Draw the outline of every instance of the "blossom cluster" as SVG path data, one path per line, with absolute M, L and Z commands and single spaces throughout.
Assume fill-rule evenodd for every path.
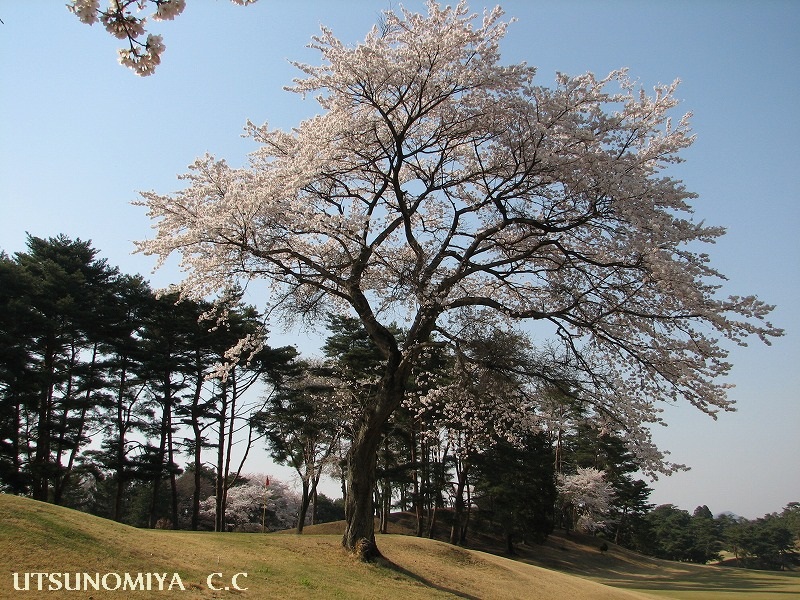
M 103 10 L 100 5 L 100 0 L 73 0 L 66 6 L 83 23 L 90 25 L 99 22 L 115 38 L 128 41 L 128 47 L 119 49 L 119 62 L 141 76 L 149 76 L 161 62 L 161 56 L 165 49 L 161 35 L 147 34 L 146 28 L 148 17 L 140 15 L 151 5 L 156 9 L 149 17 L 156 21 L 172 20 L 183 12 L 186 6 L 186 0 L 109 0 L 108 6 Z M 257 0 L 231 0 L 234 4 L 243 5 L 254 3 Z

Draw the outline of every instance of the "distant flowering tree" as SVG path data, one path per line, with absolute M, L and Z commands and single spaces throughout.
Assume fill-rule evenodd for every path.
M 171 20 L 183 12 L 187 0 L 108 0 L 108 5 L 104 10 L 100 6 L 100 0 L 71 0 L 67 7 L 82 22 L 89 25 L 100 22 L 110 34 L 119 39 L 128 41 L 128 47 L 119 50 L 119 60 L 121 64 L 132 69 L 140 76 L 151 75 L 161 60 L 161 55 L 165 49 L 161 35 L 147 34 L 146 29 L 148 17 L 139 15 L 149 8 L 155 10 L 149 18 L 155 21 Z M 236 4 L 244 5 L 256 2 L 256 0 L 230 0 Z
M 433 344 L 459 345 L 465 322 L 492 322 L 497 327 L 531 324 L 538 340 L 548 339 L 552 370 L 543 365 L 530 375 L 559 384 L 565 371 L 575 375 L 569 386 L 603 420 L 627 431 L 627 442 L 647 470 L 672 469 L 651 442 L 647 424 L 660 421 L 657 402 L 684 399 L 709 414 L 732 407 L 720 378 L 731 369 L 718 336 L 743 344 L 751 334 L 765 341 L 782 332 L 764 320 L 772 308 L 753 296 L 717 298 L 719 274 L 699 250 L 700 242 L 713 242 L 724 230 L 692 221 L 688 201 L 696 196 L 663 172 L 693 140 L 687 116 L 672 121 L 676 84 L 657 86 L 651 96 L 635 87 L 623 69 L 604 77 L 558 75 L 554 87 L 535 85 L 533 66 L 500 64 L 499 45 L 508 27 L 498 7 L 478 19 L 464 3 L 444 8 L 430 0 L 427 15 L 388 10 L 362 43 L 348 47 L 324 27 L 311 45 L 322 54 L 322 65 L 296 64 L 304 75 L 289 89 L 303 96 L 313 94 L 322 112 L 287 132 L 249 124 L 249 133 L 260 145 L 247 168 L 233 168 L 209 155 L 196 161 L 184 177 L 186 188 L 172 195 L 144 192 L 141 201 L 154 221 L 155 238 L 139 243 L 140 250 L 164 260 L 173 252 L 181 254 L 186 277 L 179 287 L 184 296 L 198 298 L 259 278 L 272 284 L 268 313 L 313 323 L 328 311 L 348 311 L 359 318 L 384 359 L 374 393 L 361 407 L 348 455 L 345 547 L 374 553 L 373 495 L 377 449 L 385 423 L 402 402 L 415 367 Z M 402 338 L 389 326 L 402 318 Z
M 593 468 L 578 468 L 575 474 L 557 476 L 557 490 L 560 503 L 569 517 L 572 526 L 579 530 L 591 533 L 605 528 L 606 524 L 604 518 L 610 510 L 614 494 L 613 487 L 606 479 L 603 471 Z
M 262 475 L 246 475 L 247 482 L 230 488 L 227 495 L 226 528 L 237 529 L 254 530 L 264 524 L 267 530 L 272 531 L 289 529 L 296 526 L 300 504 L 300 497 L 281 481 L 270 478 L 268 486 L 263 485 L 267 478 Z M 216 498 L 211 496 L 201 502 L 201 517 L 206 524 L 214 524 L 216 509 Z

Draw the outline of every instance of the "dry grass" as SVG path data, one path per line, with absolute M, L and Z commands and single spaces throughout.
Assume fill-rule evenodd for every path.
M 595 581 L 612 587 L 636 591 L 652 596 L 682 600 L 774 600 L 786 598 L 800 598 L 800 572 L 768 572 L 734 568 L 730 566 L 698 565 L 660 560 L 643 556 L 610 543 L 608 552 L 600 553 L 599 548 L 602 541 L 587 535 L 555 533 L 543 544 L 529 546 L 522 544 L 517 547 L 516 561 Z M 482 532 L 472 532 L 468 541 L 470 547 L 503 556 L 505 549 L 499 537 Z M 413 535 L 415 519 L 411 513 L 392 514 L 389 533 Z M 308 528 L 309 532 L 342 533 L 343 523 L 329 523 Z M 436 529 L 439 539 L 445 539 L 448 533 L 448 516 L 445 510 L 440 517 L 440 526 Z
M 140 530 L 67 509 L 12 496 L 0 496 L 0 598 L 86 598 L 86 592 L 15 592 L 11 573 L 40 571 L 51 572 L 129 573 L 148 572 L 178 573 L 187 591 L 138 591 L 128 595 L 137 598 L 168 598 L 175 594 L 180 598 L 278 598 L 293 599 L 322 598 L 407 600 L 445 598 L 527 599 L 542 600 L 553 598 L 587 599 L 646 598 L 643 594 L 611 588 L 577 577 L 475 551 L 456 548 L 440 542 L 397 535 L 381 536 L 378 543 L 386 559 L 376 564 L 360 564 L 340 548 L 340 534 L 300 535 L 225 534 Z M 247 572 L 247 592 L 208 590 L 205 578 L 217 571 L 229 577 L 236 572 Z M 91 592 L 91 598 L 125 598 L 125 592 Z

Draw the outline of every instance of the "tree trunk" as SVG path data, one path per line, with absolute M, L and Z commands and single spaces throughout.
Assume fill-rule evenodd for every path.
M 302 478 L 302 495 L 297 527 L 297 533 L 302 535 L 311 499 L 311 492 L 308 478 Z
M 415 430 L 413 428 L 413 421 L 412 424 L 411 447 L 411 462 L 413 466 L 413 484 L 412 505 L 416 518 L 416 534 L 419 538 L 422 534 L 424 520 L 420 492 L 420 487 L 419 480 L 420 476 L 419 467 L 419 456 L 417 451 Z
M 224 531 L 225 519 L 225 500 L 226 476 L 225 470 L 226 426 L 228 406 L 227 389 L 224 383 L 220 393 L 220 401 L 221 403 L 218 421 L 217 456 L 217 472 L 215 486 L 215 531 L 220 532 Z
M 123 501 L 125 491 L 126 475 L 125 463 L 126 453 L 126 433 L 127 429 L 126 418 L 123 403 L 125 400 L 125 393 L 127 381 L 127 359 L 123 357 L 123 362 L 120 374 L 120 380 L 116 403 L 116 415 L 117 437 L 115 445 L 116 479 L 116 488 L 114 502 L 114 521 L 122 521 Z
M 430 539 L 434 539 L 438 513 L 440 508 L 437 502 L 433 507 L 431 511 L 431 515 L 429 520 L 429 524 L 427 537 Z
M 466 479 L 466 491 L 467 495 L 466 508 L 466 517 L 464 520 L 461 530 L 459 540 L 459 544 L 463 546 L 466 542 L 467 533 L 471 515 L 471 508 L 472 506 L 470 489 L 468 480 L 468 476 Z
M 387 533 L 388 531 L 389 516 L 391 503 L 391 483 L 388 478 L 384 478 L 381 493 L 381 510 L 380 533 Z
M 342 541 L 343 546 L 365 561 L 381 556 L 375 542 L 375 531 L 373 497 L 376 481 L 377 451 L 381 441 L 383 428 L 390 416 L 401 404 L 404 396 L 406 381 L 410 374 L 412 361 L 403 356 L 393 335 L 376 321 L 366 298 L 354 287 L 353 305 L 371 338 L 387 359 L 379 391 L 372 399 L 372 406 L 366 409 L 356 430 L 348 454 L 347 495 L 345 501 L 346 528 Z M 427 340 L 436 321 L 432 317 L 422 326 L 418 325 L 416 334 L 418 339 Z
M 171 515 L 172 529 L 178 529 L 179 525 L 178 521 L 179 517 L 178 504 L 177 479 L 175 457 L 175 449 L 173 436 L 172 415 L 170 410 L 169 418 L 168 439 L 167 453 L 168 461 L 170 486 L 171 496 Z
M 508 555 L 517 555 L 513 544 L 513 535 L 512 531 L 507 531 L 505 535 L 506 539 L 506 547 Z
M 356 553 L 361 560 L 369 560 L 381 556 L 375 543 L 373 493 L 376 482 L 377 449 L 381 439 L 381 429 L 368 421 L 361 426 L 348 452 L 347 492 L 345 500 L 345 509 L 346 527 L 342 542 L 343 546 L 349 550 Z
M 166 429 L 167 425 L 166 412 L 166 404 L 162 412 L 162 417 L 160 438 L 157 456 L 158 463 L 155 470 L 153 483 L 152 484 L 150 504 L 149 527 L 154 529 L 158 520 L 158 502 L 163 472 L 166 449 Z
M 52 349 L 55 343 L 50 335 L 44 354 L 44 378 L 45 386 L 38 405 L 38 418 L 36 428 L 36 448 L 34 460 L 31 467 L 32 477 L 32 498 L 45 502 L 49 501 L 49 483 L 51 439 L 51 420 L 53 403 L 55 359 Z
M 311 507 L 312 505 L 312 525 L 318 524 L 317 513 L 317 503 L 318 497 L 317 488 L 319 477 L 317 477 L 314 482 L 312 494 Z
M 195 388 L 192 400 L 191 413 L 191 422 L 194 438 L 193 458 L 194 472 L 191 524 L 191 529 L 195 531 L 199 529 L 199 518 L 201 498 L 202 474 L 202 446 L 203 438 L 199 420 L 200 404 L 204 379 L 202 369 L 198 369 L 198 373 L 196 375 Z M 198 364 L 201 360 L 197 358 Z
M 464 495 L 467 479 L 468 465 L 464 464 L 458 471 L 457 490 L 456 488 L 453 518 L 450 535 L 450 543 L 454 545 L 461 543 L 462 534 L 465 508 Z

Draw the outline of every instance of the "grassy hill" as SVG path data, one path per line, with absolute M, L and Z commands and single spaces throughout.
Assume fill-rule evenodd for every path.
M 654 597 L 682 600 L 776 600 L 786 598 L 800 598 L 800 572 L 770 572 L 735 568 L 730 566 L 704 565 L 666 561 L 640 555 L 609 542 L 609 550 L 603 553 L 599 552 L 601 541 L 593 537 L 576 533 L 568 535 L 556 531 L 545 543 L 528 546 L 523 543 L 517 546 L 516 561 L 576 576 L 621 589 L 632 590 Z M 496 536 L 474 531 L 468 538 L 469 547 L 494 554 L 504 555 L 505 548 L 502 540 Z M 391 514 L 389 533 L 412 535 L 415 527 L 415 515 L 408 513 Z M 342 524 L 331 523 L 306 528 L 309 533 L 334 533 L 342 530 Z M 449 532 L 446 513 L 442 518 L 443 524 L 437 530 L 439 539 L 446 539 Z
M 672 563 L 654 566 L 644 559 L 624 556 L 616 547 L 604 556 L 580 539 L 559 538 L 545 546 L 521 549 L 520 560 L 513 560 L 483 552 L 453 547 L 442 542 L 399 535 L 380 535 L 378 544 L 387 559 L 377 564 L 360 564 L 340 548 L 340 524 L 312 527 L 306 535 L 223 534 L 136 529 L 67 509 L 14 496 L 0 495 L 0 598 L 288 598 L 364 598 L 408 600 L 438 598 L 532 599 L 639 599 L 655 597 L 634 588 L 649 590 L 655 587 L 641 584 L 652 578 L 669 598 L 689 585 L 683 572 L 673 579 Z M 167 573 L 166 586 L 177 572 L 185 590 L 158 591 L 153 578 L 153 592 L 93 591 L 14 591 L 13 572 L 88 573 L 112 574 Z M 207 579 L 213 572 L 224 575 L 211 581 L 218 587 L 229 586 L 230 576 L 242 572 L 248 575 L 237 582 L 248 591 L 208 589 Z M 798 580 L 785 575 L 783 580 L 770 579 L 768 585 L 782 585 L 783 597 L 800 592 Z M 562 573 L 533 563 L 537 561 L 567 571 Z M 618 588 L 585 578 L 606 579 Z M 637 559 L 644 561 L 633 571 Z M 755 585 L 751 579 L 741 585 Z M 107 581 L 113 587 L 114 575 Z M 762 591 L 752 586 L 749 591 Z M 737 598 L 727 593 L 724 598 Z

